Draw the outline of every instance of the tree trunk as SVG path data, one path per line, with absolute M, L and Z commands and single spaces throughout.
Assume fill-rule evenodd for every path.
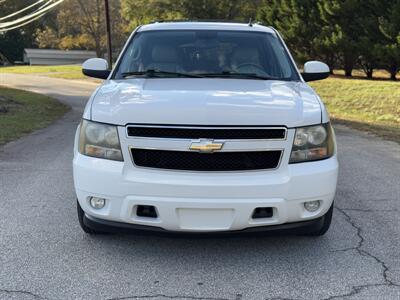
M 388 70 L 390 74 L 390 80 L 396 81 L 396 75 L 398 71 L 398 67 L 395 65 L 391 65 L 393 66 L 390 66 L 389 70 Z
M 354 65 L 354 63 L 351 57 L 345 56 L 344 59 L 344 67 L 345 75 L 346 77 L 350 77 L 352 76 L 352 72 Z
M 95 38 L 95 46 L 96 56 L 100 58 L 103 58 L 103 52 L 101 48 L 101 44 L 100 41 Z
M 352 77 L 352 69 L 354 68 L 346 66 L 344 68 L 345 72 L 345 76 L 348 77 Z
M 369 70 L 368 68 L 366 74 L 368 79 L 372 79 L 373 77 L 373 70 L 371 67 Z

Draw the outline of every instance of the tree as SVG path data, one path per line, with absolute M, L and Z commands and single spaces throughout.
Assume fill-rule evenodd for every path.
M 365 4 L 359 8 L 359 21 L 362 26 L 360 26 L 359 49 L 359 63 L 367 77 L 367 78 L 371 79 L 373 76 L 374 69 L 378 68 L 381 62 L 381 46 L 384 40 L 382 33 L 379 29 L 379 17 L 385 13 L 384 5 L 380 1 L 372 0 L 368 0 L 362 3 Z
M 396 80 L 396 75 L 400 70 L 400 4 L 400 0 L 389 0 L 385 7 L 385 11 L 379 19 L 379 28 L 382 33 L 384 37 L 384 41 L 380 47 L 380 55 L 383 67 L 388 70 L 390 74 L 391 80 Z
M 104 0 L 92 0 L 88 1 L 80 0 L 70 0 L 63 3 L 56 12 L 56 22 L 50 26 L 36 32 L 36 40 L 40 48 L 81 49 L 95 49 L 97 57 L 103 57 L 106 50 L 106 34 L 104 10 Z M 126 27 L 127 23 L 122 20 L 120 13 L 121 8 L 119 1 L 111 1 L 110 5 L 112 38 L 116 48 L 121 48 L 126 38 Z
M 0 32 L 0 52 L 12 62 L 18 60 L 22 60 L 23 56 L 23 52 L 24 48 L 31 48 L 37 46 L 35 39 L 34 32 L 39 28 L 43 28 L 47 24 L 51 23 L 51 20 L 54 16 L 52 12 L 35 21 L 23 27 L 5 32 Z M 28 0 L 14 0 L 12 1 L 6 1 L 0 2 L 0 17 L 3 17 L 15 12 L 33 3 Z M 12 18 L 5 20 L 7 21 L 14 19 Z M 19 17 L 18 14 L 15 18 Z
M 281 32 L 286 42 L 293 52 L 297 60 L 301 62 L 304 62 L 310 58 L 318 56 L 317 55 L 315 44 L 321 30 L 321 24 L 317 2 L 318 0 L 301 1 L 287 0 L 269 0 L 264 2 L 264 4 L 258 12 L 258 20 L 261 20 L 264 24 L 272 26 Z
M 145 24 L 155 20 L 176 19 L 182 18 L 182 16 L 176 8 L 180 6 L 173 0 L 121 0 L 121 11 L 122 15 L 129 23 L 129 28 L 132 29 L 136 27 L 141 24 Z
M 211 19 L 218 19 L 247 21 L 251 18 L 254 20 L 257 14 L 257 9 L 264 0 L 195 0 L 197 1 L 189 0 L 122 0 L 122 14 L 129 23 L 131 29 L 141 24 L 145 24 L 155 20 L 163 20 L 186 19 L 192 20 Z
M 364 1 L 358 0 L 321 0 L 318 2 L 321 18 L 325 25 L 335 29 L 330 32 L 325 30 L 324 33 L 326 34 L 325 38 L 330 41 L 331 45 L 339 50 L 340 55 L 345 73 L 345 76 L 351 76 L 353 68 L 357 62 L 361 48 L 360 38 L 363 36 L 362 33 L 362 14 L 363 10 L 359 9 L 369 0 Z
M 176 9 L 186 18 L 191 19 L 195 19 L 236 20 L 248 21 L 251 17 L 254 20 L 257 14 L 257 9 L 262 2 L 261 0 L 254 0 L 250 1 L 246 0 L 199 0 L 195 1 L 189 0 L 182 0 L 178 2 Z

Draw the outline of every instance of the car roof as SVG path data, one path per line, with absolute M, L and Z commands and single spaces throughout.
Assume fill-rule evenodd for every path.
M 265 32 L 275 34 L 275 31 L 270 27 L 265 26 L 257 24 L 242 23 L 226 22 L 216 22 L 194 21 L 181 21 L 177 22 L 171 21 L 166 22 L 156 22 L 142 26 L 137 30 L 141 32 L 143 31 L 162 30 L 224 30 L 258 32 Z

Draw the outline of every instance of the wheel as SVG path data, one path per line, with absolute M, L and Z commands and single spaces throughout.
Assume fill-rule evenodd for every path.
M 307 236 L 321 236 L 325 234 L 328 230 L 331 224 L 332 217 L 334 204 L 332 202 L 332 204 L 330 208 L 327 212 L 322 218 L 322 225 L 318 228 L 315 230 L 304 234 Z
M 85 233 L 90 234 L 104 234 L 104 232 L 101 232 L 93 229 L 89 227 L 84 224 L 84 212 L 80 205 L 78 201 L 77 202 L 77 208 L 78 218 L 80 226 Z

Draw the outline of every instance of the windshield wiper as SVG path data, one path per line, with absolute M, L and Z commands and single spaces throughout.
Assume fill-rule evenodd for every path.
M 247 78 L 251 79 L 270 80 L 279 80 L 279 78 L 265 76 L 254 74 L 256 73 L 240 73 L 228 71 L 224 71 L 220 73 L 203 73 L 197 74 L 205 77 L 219 77 L 238 78 Z
M 141 71 L 129 72 L 125 72 L 121 74 L 124 78 L 132 76 L 139 76 L 154 77 L 158 77 L 164 75 L 169 75 L 182 77 L 195 78 L 201 78 L 204 76 L 200 75 L 187 73 L 173 72 L 150 69 L 149 70 Z

